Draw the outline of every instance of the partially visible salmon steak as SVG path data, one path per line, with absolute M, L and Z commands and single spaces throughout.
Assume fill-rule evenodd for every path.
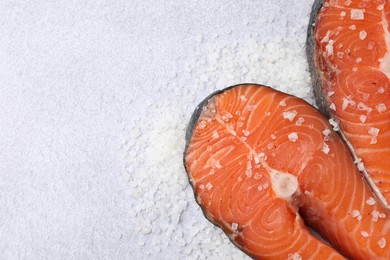
M 323 115 L 303 100 L 261 85 L 242 84 L 215 93 L 208 97 L 196 108 L 187 130 L 184 157 L 184 164 L 197 201 L 207 218 L 213 223 L 223 229 L 233 243 L 250 256 L 256 259 L 343 259 L 347 257 L 351 259 L 390 259 L 390 222 L 386 209 L 371 192 L 369 187 L 355 166 L 350 152 L 348 148 Z M 308 227 L 312 228 L 332 245 L 327 244 L 311 233 Z
M 389 31 L 390 11 L 390 2 L 386 0 L 317 0 L 313 6 L 312 14 L 308 31 L 307 50 L 315 94 L 319 108 L 326 113 L 337 123 L 343 137 L 349 146 L 355 157 L 355 162 L 386 207 L 390 208 L 390 92 L 390 35 Z

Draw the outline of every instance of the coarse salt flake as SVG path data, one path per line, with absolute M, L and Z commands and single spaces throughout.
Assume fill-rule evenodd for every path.
M 288 260 L 302 260 L 302 257 L 297 253 L 293 253 L 295 254 L 289 254 L 288 256 Z
M 367 204 L 372 206 L 372 205 L 376 204 L 376 202 L 374 198 L 372 197 L 371 197 L 367 200 L 366 201 Z
M 362 123 L 365 123 L 367 118 L 365 115 L 361 115 L 360 118 L 359 118 Z
M 329 56 L 333 55 L 333 45 L 334 41 L 333 40 L 329 40 L 328 44 L 325 46 L 327 56 Z
M 365 30 L 361 30 L 359 34 L 359 38 L 360 40 L 364 40 L 367 36 L 367 32 Z
M 370 127 L 368 133 L 373 136 L 378 136 L 380 129 L 372 127 Z
M 279 105 L 282 106 L 286 106 L 286 104 L 284 100 L 283 100 L 279 102 Z
M 246 109 L 249 111 L 254 111 L 255 110 L 257 106 L 255 105 L 250 105 L 246 106 Z
M 283 118 L 287 119 L 291 122 L 295 117 L 297 115 L 297 111 L 293 110 L 291 111 L 289 111 L 283 112 Z
M 290 133 L 288 136 L 288 139 L 292 142 L 296 142 L 298 140 L 298 136 L 296 132 L 292 132 L 294 133 Z
M 346 12 L 344 11 L 343 10 L 340 14 L 341 17 L 345 17 L 346 16 Z
M 386 214 L 384 213 L 380 213 L 379 216 L 379 218 L 386 218 Z
M 379 113 L 385 112 L 387 109 L 386 105 L 382 103 L 381 103 L 377 105 L 376 104 L 376 108 Z
M 356 30 L 356 25 L 350 25 L 349 28 L 351 30 Z
M 246 130 L 242 130 L 242 132 L 245 136 L 249 136 L 250 135 L 250 131 Z
M 363 237 L 368 237 L 369 236 L 368 232 L 364 231 L 362 231 L 361 234 Z
M 217 139 L 219 136 L 218 132 L 215 130 L 214 130 L 212 134 L 212 137 L 215 139 Z
M 324 154 L 328 154 L 330 150 L 329 146 L 325 143 L 324 142 L 322 149 L 321 150 Z
M 378 244 L 380 248 L 384 248 L 386 245 L 386 239 L 385 238 L 381 238 L 378 242 Z
M 358 217 L 359 215 L 360 217 L 360 211 L 358 210 L 353 210 L 351 213 L 351 217 L 354 218 Z
M 364 169 L 364 163 L 362 162 L 358 162 L 357 165 L 357 167 L 359 171 L 363 171 Z
M 384 88 L 383 87 L 379 87 L 378 89 L 378 93 L 384 93 Z
M 329 107 L 331 108 L 329 109 L 331 109 L 335 111 L 336 111 L 336 107 L 334 103 L 331 103 Z
M 363 20 L 364 18 L 364 11 L 360 9 L 351 9 L 350 13 L 351 19 L 352 20 Z
M 378 220 L 379 215 L 379 211 L 374 210 L 374 212 L 373 210 L 371 214 L 372 216 L 372 220 L 373 222 L 377 222 Z
M 384 6 L 385 5 L 378 5 L 377 8 L 377 10 L 383 10 Z
M 296 122 L 297 127 L 298 126 L 301 126 L 302 124 L 305 120 L 303 117 L 299 117 Z
M 327 93 L 327 97 L 330 97 L 336 92 L 332 91 L 328 91 Z
M 260 185 L 257 187 L 259 191 L 260 191 L 264 188 Z
M 232 223 L 231 227 L 233 231 L 237 232 L 238 230 L 238 223 Z
M 240 99 L 245 102 L 246 100 L 247 102 L 247 99 L 244 95 L 240 95 Z
M 208 190 L 209 190 L 214 186 L 210 183 L 207 183 L 206 188 Z
M 333 127 L 333 130 L 336 131 L 340 130 L 339 129 L 338 123 L 332 118 L 331 119 L 330 117 L 329 122 Z
M 332 132 L 328 129 L 326 129 L 322 131 L 323 135 L 326 136 L 330 136 L 328 135 Z

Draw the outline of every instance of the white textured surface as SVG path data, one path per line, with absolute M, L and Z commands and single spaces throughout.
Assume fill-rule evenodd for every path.
M 267 84 L 312 101 L 304 53 L 306 26 L 312 1 L 288 1 L 284 0 L 264 1 L 147 1 L 141 0 L 95 1 L 29 1 L 1 0 L 0 6 L 0 259 L 176 259 L 217 258 L 234 259 L 245 258 L 244 254 L 231 245 L 222 232 L 206 220 L 195 202 L 183 168 L 181 155 L 184 147 L 184 130 L 194 108 L 206 96 L 216 89 L 246 81 Z

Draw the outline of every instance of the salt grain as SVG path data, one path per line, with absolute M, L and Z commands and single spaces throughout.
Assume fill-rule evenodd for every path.
M 366 203 L 369 205 L 373 205 L 377 203 L 376 202 L 374 198 L 370 197 L 367 201 L 366 199 Z
M 336 107 L 334 103 L 331 103 L 329 107 L 331 108 L 329 109 L 331 109 L 335 111 L 336 111 Z
M 215 129 L 212 134 L 212 138 L 216 139 L 219 138 L 219 135 L 217 131 Z
M 346 12 L 344 11 L 343 10 L 340 14 L 341 17 L 345 17 L 346 16 Z
M 290 122 L 293 121 L 293 120 L 297 114 L 297 111 L 293 110 L 291 111 L 289 111 L 283 112 L 283 118 L 288 119 Z
M 364 40 L 367 36 L 367 32 L 365 30 L 361 30 L 359 34 L 359 38 L 360 40 Z
M 384 6 L 385 5 L 378 5 L 377 8 L 377 10 L 383 10 Z
M 231 227 L 234 232 L 237 232 L 238 230 L 238 224 L 236 223 L 232 223 Z
M 367 118 L 365 115 L 361 115 L 359 118 L 362 123 L 365 123 Z
M 369 236 L 368 232 L 364 231 L 361 231 L 361 235 L 364 237 L 368 237 Z
M 349 28 L 351 30 L 356 30 L 356 26 L 354 25 L 350 25 Z
M 387 109 L 386 105 L 382 103 L 381 103 L 377 105 L 376 104 L 376 108 L 379 113 L 382 113 L 386 111 Z
M 288 139 L 292 142 L 296 142 L 298 140 L 298 136 L 297 133 L 293 132 L 294 133 L 290 133 L 288 136 Z
M 329 146 L 325 143 L 323 143 L 323 146 L 321 150 L 324 154 L 328 154 L 330 150 Z
M 372 216 L 372 220 L 373 222 L 377 222 L 378 221 L 379 213 L 378 211 L 374 210 L 374 212 L 373 210 L 371 214 Z
M 363 10 L 359 9 L 352 9 L 351 8 L 350 13 L 351 20 L 364 20 L 364 14 Z
M 249 136 L 250 135 L 250 131 L 246 130 L 242 130 L 242 132 L 245 136 Z
M 351 213 L 351 217 L 354 218 L 358 217 L 359 215 L 360 217 L 360 211 L 356 210 L 353 210 Z
M 384 248 L 386 245 L 386 239 L 385 238 L 381 238 L 378 242 L 378 244 L 380 248 Z

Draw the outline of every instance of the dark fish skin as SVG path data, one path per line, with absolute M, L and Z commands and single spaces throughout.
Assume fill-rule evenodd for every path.
M 306 52 L 313 89 L 314 96 L 319 110 L 328 117 L 332 117 L 322 90 L 322 85 L 321 81 L 320 76 L 316 67 L 315 60 L 315 52 L 316 46 L 315 39 L 314 30 L 317 20 L 317 15 L 325 0 L 316 0 L 313 4 L 309 22 L 307 33 L 306 48 Z

